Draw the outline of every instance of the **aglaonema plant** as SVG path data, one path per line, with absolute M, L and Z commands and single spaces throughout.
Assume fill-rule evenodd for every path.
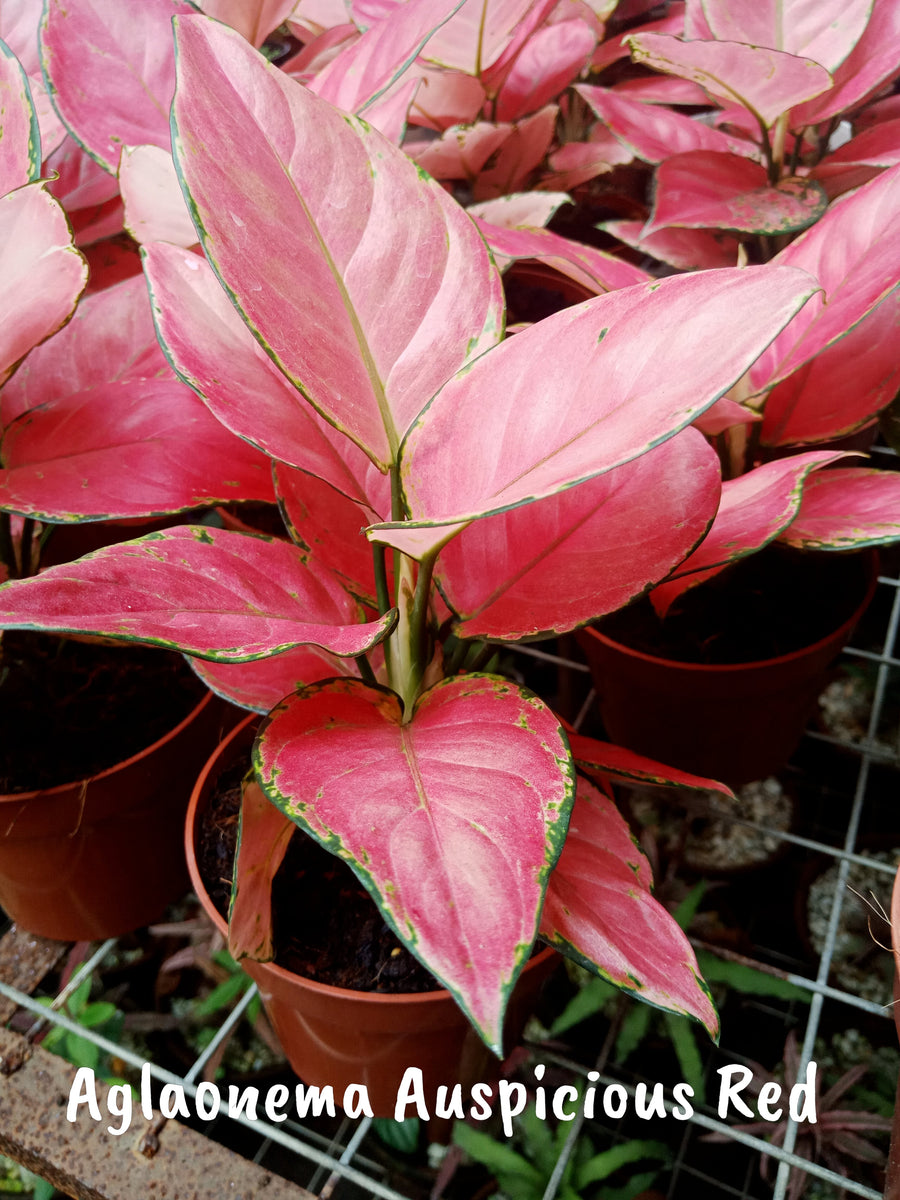
M 0 621 L 4 626 L 87 632 L 181 649 L 218 691 L 266 714 L 254 746 L 255 786 L 245 796 L 230 923 L 234 956 L 271 956 L 270 886 L 291 829 L 297 825 L 349 863 L 399 937 L 454 996 L 489 1046 L 500 1052 L 506 999 L 539 936 L 652 1003 L 695 1016 L 714 1032 L 717 1021 L 688 943 L 650 892 L 649 870 L 604 791 L 574 774 L 577 763 L 601 783 L 624 776 L 698 783 L 619 749 L 566 733 L 544 702 L 508 679 L 474 669 L 462 673 L 448 646 L 488 643 L 545 637 L 617 608 L 667 575 L 691 550 L 713 519 L 720 491 L 717 456 L 689 423 L 731 387 L 817 289 L 806 272 L 773 266 L 698 274 L 621 289 L 558 314 L 506 340 L 500 279 L 475 224 L 444 190 L 362 120 L 341 112 L 265 62 L 240 36 L 199 15 L 175 20 L 179 74 L 172 117 L 174 159 L 206 258 L 168 244 L 146 247 L 145 266 L 160 340 L 173 366 L 237 440 L 268 456 L 291 542 L 184 525 L 103 550 L 0 589 Z

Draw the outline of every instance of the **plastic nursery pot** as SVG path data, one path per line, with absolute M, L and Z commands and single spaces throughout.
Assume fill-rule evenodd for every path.
M 467 1104 L 467 1089 L 477 1082 L 491 1082 L 498 1074 L 499 1063 L 483 1043 L 446 989 L 420 993 L 394 994 L 354 991 L 309 980 L 275 965 L 244 959 L 241 964 L 258 986 L 265 1009 L 293 1071 L 310 1087 L 332 1087 L 337 1105 L 349 1085 L 364 1085 L 375 1116 L 392 1117 L 402 1076 L 409 1066 L 422 1069 L 425 1100 L 432 1115 L 436 1087 L 461 1083 Z M 224 937 L 228 925 L 212 903 L 199 872 L 195 848 L 201 822 L 220 774 L 252 745 L 258 719 L 251 715 L 231 732 L 210 759 L 199 778 L 190 801 L 186 825 L 185 846 L 191 880 L 200 903 Z M 549 947 L 533 957 L 523 971 L 508 1007 L 504 1043 L 509 1048 L 518 1040 L 545 981 L 557 965 L 558 955 Z
M 0 795 L 0 905 L 16 924 L 34 934 L 67 941 L 104 939 L 124 933 L 159 917 L 166 905 L 184 893 L 190 886 L 180 846 L 184 816 L 192 784 L 211 748 L 230 724 L 230 707 L 209 692 L 180 723 L 146 749 L 91 778 L 38 791 Z
M 831 632 L 806 646 L 779 656 L 751 662 L 712 664 L 676 661 L 634 649 L 589 626 L 576 634 L 591 667 L 601 717 L 610 740 L 671 766 L 736 786 L 778 773 L 796 748 L 826 680 L 827 671 L 848 640 L 872 598 L 877 580 L 877 557 L 872 554 L 860 574 L 858 598 L 851 611 Z
M 539 260 L 518 260 L 510 265 L 504 275 L 504 285 L 509 311 L 507 320 L 511 324 L 517 321 L 537 321 L 557 311 L 593 298 L 597 295 L 596 291 L 577 281 L 566 276 Z

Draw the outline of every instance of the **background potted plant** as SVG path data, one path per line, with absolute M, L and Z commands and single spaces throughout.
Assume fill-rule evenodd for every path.
M 24 70 L 1 42 L 0 85 L 3 96 L 0 183 L 5 261 L 0 302 L 4 308 L 0 408 L 0 572 L 14 579 L 35 575 L 48 540 L 56 560 L 66 556 L 53 530 L 108 518 L 142 518 L 193 507 L 231 496 L 266 498 L 272 494 L 267 460 L 229 435 L 172 373 L 159 349 L 142 278 L 78 301 L 87 274 L 61 207 L 42 180 L 39 123 Z M 2 644 L 3 745 L 0 849 L 0 901 L 11 917 L 32 932 L 59 938 L 87 939 L 120 933 L 155 917 L 187 884 L 177 848 L 191 780 L 221 733 L 224 707 L 162 656 L 28 634 L 7 635 Z M 96 545 L 128 536 L 126 530 L 93 524 Z M 179 460 L 178 447 L 196 435 L 201 445 Z M 156 704 L 134 708 L 152 691 L 148 671 L 156 678 Z
M 447 674 L 446 638 L 522 639 L 568 628 L 627 601 L 685 557 L 713 517 L 720 487 L 716 456 L 688 423 L 735 382 L 816 288 L 806 273 L 769 267 L 698 274 L 622 290 L 561 313 L 504 342 L 500 281 L 471 218 L 389 142 L 265 63 L 239 36 L 199 15 L 176 20 L 179 70 L 172 129 L 178 171 L 209 262 L 169 244 L 144 249 L 158 332 L 172 362 L 220 421 L 273 458 L 275 485 L 294 543 L 192 526 L 163 530 L 5 586 L 0 595 L 3 626 L 79 631 L 173 647 L 206 661 L 201 673 L 220 691 L 268 713 L 254 746 L 255 775 L 269 803 L 245 809 L 231 918 L 234 956 L 270 953 L 267 896 L 287 830 L 295 823 L 350 864 L 396 934 L 451 993 L 490 1047 L 500 1051 L 503 1008 L 538 935 L 654 1003 L 715 1022 L 684 937 L 649 893 L 649 882 L 622 820 L 599 791 L 583 783 L 575 801 L 575 760 L 606 776 L 623 770 L 622 752 L 599 743 L 567 742 L 555 716 L 529 692 L 490 673 Z M 745 316 L 737 336 L 727 313 L 737 303 Z M 319 682 L 309 670 L 308 645 L 319 660 Z
M 858 569 L 857 598 L 837 607 L 833 625 L 813 635 L 810 620 L 824 597 L 845 588 L 840 573 L 810 551 L 859 549 L 896 540 L 900 478 L 853 464 L 834 467 L 846 436 L 870 426 L 894 398 L 900 367 L 893 341 L 900 282 L 900 186 L 891 121 L 874 98 L 898 73 L 881 43 L 896 46 L 897 32 L 886 5 L 861 6 L 851 14 L 822 6 L 810 27 L 790 5 L 777 29 L 748 7 L 729 8 L 711 3 L 687 5 L 682 26 L 674 12 L 666 32 L 636 30 L 619 41 L 638 61 L 668 73 L 680 88 L 674 102 L 705 105 L 704 121 L 692 119 L 663 102 L 650 81 L 645 103 L 636 87 L 578 88 L 610 133 L 654 168 L 652 208 L 646 223 L 607 222 L 605 230 L 676 268 L 749 260 L 801 266 L 821 281 L 821 295 L 789 324 L 722 403 L 698 423 L 719 451 L 725 480 L 718 515 L 705 540 L 650 597 L 660 622 L 647 611 L 646 639 L 623 626 L 585 634 L 583 643 L 595 667 L 604 719 L 612 735 L 634 748 L 735 783 L 761 777 L 782 765 L 795 745 L 821 688 L 822 671 L 840 648 L 871 593 L 874 579 Z M 694 588 L 772 543 L 807 552 L 800 565 L 774 555 L 774 594 L 758 610 L 748 609 L 734 645 L 721 651 L 720 615 L 740 611 L 750 590 L 769 586 L 751 562 L 691 594 Z M 755 644 L 759 629 L 796 602 L 799 639 L 760 651 Z M 867 133 L 861 140 L 880 149 L 868 158 L 849 141 L 835 149 L 834 129 L 853 120 Z M 690 652 L 677 647 L 678 630 L 692 621 Z M 766 80 L 752 64 L 770 63 Z M 707 668 L 700 643 L 711 646 Z

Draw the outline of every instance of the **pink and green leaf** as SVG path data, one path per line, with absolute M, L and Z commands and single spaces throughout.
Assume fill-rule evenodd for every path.
M 868 546 L 889 544 L 900 540 L 900 475 L 891 472 L 859 468 L 839 468 L 817 474 L 806 486 L 798 515 L 780 536 L 781 541 L 801 549 L 818 550 L 856 549 Z
M 688 1015 L 702 1023 L 714 1039 L 718 1039 L 719 1021 L 689 941 L 672 916 L 651 894 L 648 863 L 631 838 L 626 824 L 610 800 L 588 782 L 580 780 L 564 849 L 551 878 L 541 921 L 541 936 L 568 956 L 639 999 L 671 1012 Z
M 752 113 L 763 126 L 770 127 L 781 114 L 828 89 L 833 81 L 827 70 L 817 62 L 765 47 L 722 41 L 682 41 L 669 35 L 650 32 L 634 35 L 627 39 L 634 60 L 648 67 L 685 78 L 701 86 L 715 99 L 727 105 L 738 103 Z
M 0 196 L 36 179 L 40 173 L 41 161 L 40 132 L 26 74 L 18 60 L 4 42 L 0 40 Z
M 24 515 L 60 522 L 162 515 L 230 501 L 273 499 L 270 460 L 226 430 L 184 384 L 174 379 L 121 380 L 53 399 L 20 415 L 4 432 L 0 444 L 0 506 Z
M 196 11 L 187 0 L 48 0 L 41 31 L 41 45 L 44 71 L 55 106 L 72 135 L 105 170 L 115 175 L 122 146 L 151 144 L 167 150 L 170 144 L 168 114 L 175 83 L 171 22 L 173 15 Z
M 623 259 L 594 247 L 580 243 L 544 228 L 500 228 L 476 217 L 476 223 L 502 271 L 510 262 L 520 259 L 538 259 L 563 275 L 576 281 L 597 294 L 647 281 L 650 277 L 646 272 Z
M 299 645 L 316 645 L 342 657 L 360 655 L 384 638 L 393 625 L 394 613 L 370 623 L 353 624 L 358 615 L 355 603 L 326 570 L 306 561 L 298 548 L 287 542 L 197 526 L 180 526 L 103 549 L 73 563 L 50 568 L 35 578 L 7 583 L 0 592 L 0 627 L 86 633 L 161 646 L 216 661 L 240 662 L 268 656 Z
M 300 646 L 269 657 L 242 663 L 223 663 L 193 658 L 189 660 L 195 672 L 213 692 L 232 703 L 262 714 L 268 713 L 285 697 L 315 682 L 343 675 L 357 676 L 358 672 L 352 659 L 341 659 L 313 646 Z
M 42 181 L 20 187 L 0 198 L 0 385 L 4 382 L 26 353 L 57 330 L 70 316 L 87 280 L 87 267 L 81 254 L 75 249 L 63 209 L 45 190 Z
M 701 270 L 735 266 L 737 262 L 739 241 L 733 235 L 706 230 L 671 227 L 658 230 L 648 236 L 644 235 L 645 221 L 611 220 L 597 226 L 626 244 L 660 261 L 682 270 Z
M 751 160 L 731 154 L 705 150 L 696 150 L 672 155 L 658 166 L 653 211 L 644 232 L 645 238 L 662 228 L 674 226 L 688 228 L 717 229 L 767 235 L 797 232 L 817 221 L 827 207 L 827 196 L 823 188 L 813 180 L 789 176 L 771 187 L 767 182 L 765 168 Z
M 145 282 L 138 276 L 108 289 L 85 297 L 79 303 L 71 320 L 43 344 L 33 349 L 0 393 L 0 429 L 25 410 L 66 395 L 120 380 L 172 378 L 155 334 Z
M 573 758 L 578 768 L 601 782 L 607 781 L 698 790 L 713 790 L 733 799 L 733 792 L 724 784 L 671 767 L 619 746 L 569 731 L 569 741 Z
M 703 150 L 758 157 L 758 148 L 740 139 L 733 138 L 716 129 L 662 106 L 656 107 L 630 98 L 617 90 L 588 85 L 579 85 L 576 90 L 608 128 L 640 158 L 648 163 L 659 163 L 675 154 Z
M 740 0 L 703 0 L 702 9 L 715 40 L 737 42 L 779 50 L 820 63 L 828 70 L 835 70 L 850 53 L 864 32 L 872 11 L 873 0 L 788 0 L 763 0 L 749 4 Z
M 710 578 L 730 564 L 760 549 L 773 540 L 789 526 L 799 511 L 806 481 L 810 473 L 845 456 L 840 451 L 812 451 L 769 462 L 723 484 L 719 510 L 709 532 L 695 551 L 682 562 L 671 580 L 654 589 L 650 597 L 658 614 L 664 616 L 674 601 L 689 590 Z
M 625 605 L 668 574 L 704 535 L 715 515 L 720 489 L 718 458 L 701 435 L 687 430 L 652 452 L 600 477 L 539 502 L 472 523 L 440 553 L 435 576 L 447 602 L 460 618 L 460 635 L 513 640 L 535 638 L 569 630 Z
M 559 854 L 575 789 L 566 741 L 554 715 L 535 697 L 499 677 L 473 675 L 445 680 L 420 697 L 411 719 L 404 725 L 398 696 L 351 679 L 315 685 L 280 705 L 262 727 L 253 753 L 257 775 L 267 795 L 284 813 L 349 864 L 372 895 L 389 925 L 458 1001 L 490 1047 L 500 1054 L 502 1021 L 506 1000 L 534 942 L 548 876 Z
M 780 273 L 769 266 L 677 276 L 612 292 L 550 316 L 481 357 L 447 383 L 408 435 L 402 452 L 401 475 L 408 510 L 415 523 L 440 525 L 484 516 L 547 496 L 628 462 L 674 435 L 723 395 L 815 289 L 805 273 Z M 743 316 L 739 325 L 732 318 L 737 308 Z
M 473 185 L 473 196 L 476 201 L 491 199 L 525 189 L 533 172 L 538 169 L 549 152 L 555 135 L 558 112 L 557 105 L 548 105 L 535 113 L 515 123 L 510 134 L 499 148 L 494 159 L 480 172 Z
M 586 21 L 576 18 L 548 25 L 535 31 L 525 43 L 504 80 L 496 99 L 494 114 L 498 121 L 515 121 L 553 101 L 581 74 L 596 45 L 596 35 Z
M 243 785 L 228 924 L 229 951 L 236 962 L 245 957 L 260 961 L 271 961 L 275 954 L 272 931 L 272 883 L 286 853 L 295 826 L 266 796 L 257 783 L 250 781 Z
M 272 457 L 321 478 L 352 499 L 365 502 L 370 460 L 343 434 L 325 421 L 276 367 L 239 316 L 204 258 L 169 245 L 158 244 L 144 247 L 144 264 L 159 338 L 177 374 L 198 393 L 222 424 Z
M 470 220 L 437 183 L 424 179 L 407 157 L 361 121 L 342 114 L 270 65 L 229 29 L 196 17 L 177 19 L 179 85 L 173 108 L 173 142 L 178 169 L 211 262 L 261 344 L 289 378 L 335 426 L 342 429 L 384 470 L 395 458 L 403 433 L 429 398 L 454 370 L 498 340 L 502 333 L 501 283 Z

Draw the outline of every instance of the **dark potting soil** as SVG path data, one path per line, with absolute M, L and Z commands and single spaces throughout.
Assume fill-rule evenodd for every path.
M 98 645 L 43 633 L 7 631 L 0 642 L 0 794 L 41 789 L 88 778 L 145 749 L 176 726 L 204 696 L 205 687 L 178 653 L 145 647 Z
M 397 993 L 426 992 L 442 987 L 399 941 L 349 867 L 297 828 L 273 885 L 274 933 L 276 964 L 295 974 L 325 984 L 360 991 Z M 237 833 L 242 779 L 250 765 L 248 757 L 221 774 L 201 823 L 197 849 L 198 869 L 218 913 L 227 919 Z
M 772 544 L 760 552 L 750 555 L 686 594 L 674 604 L 664 619 L 660 619 L 646 597 L 598 622 L 596 628 L 614 640 L 644 653 L 677 661 L 713 664 L 729 664 L 764 660 L 797 651 L 824 638 L 851 616 L 864 596 L 871 559 L 867 553 L 805 553 Z

